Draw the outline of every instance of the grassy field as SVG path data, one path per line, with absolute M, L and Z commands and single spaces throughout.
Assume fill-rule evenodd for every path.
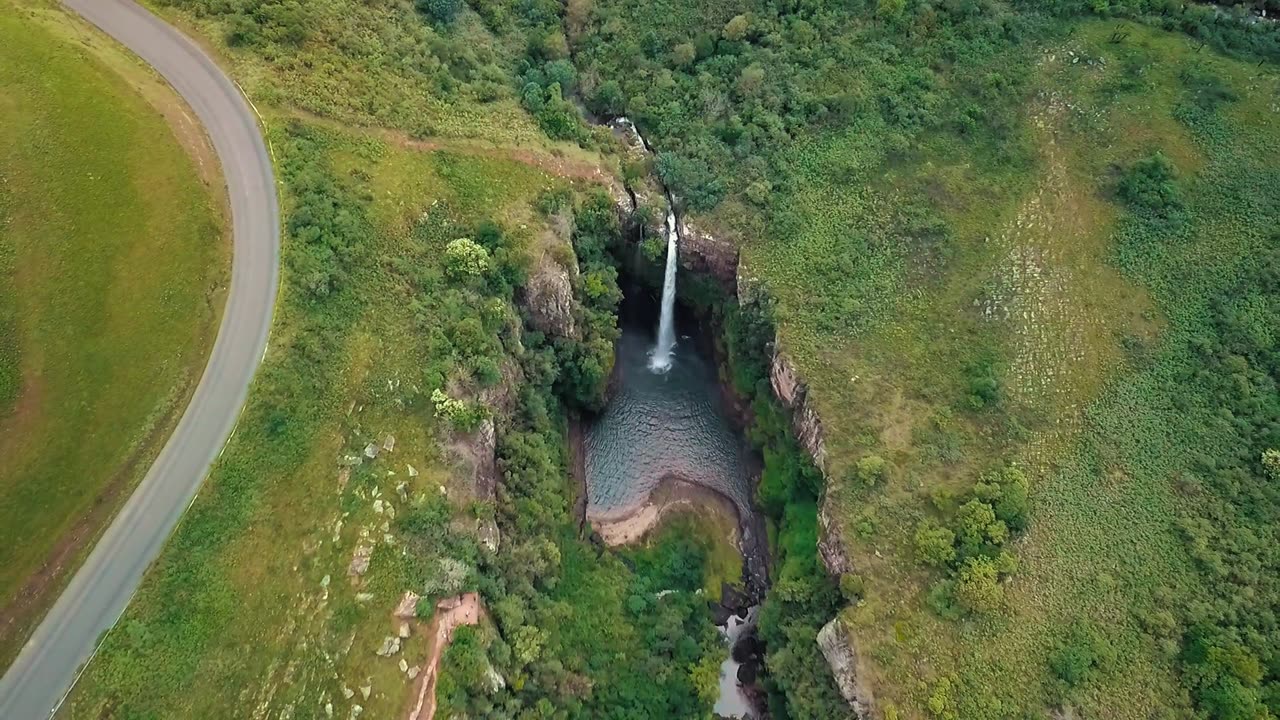
M 189 122 L 170 125 L 183 109 L 176 97 L 146 68 L 98 38 L 83 46 L 88 30 L 42 5 L 19 5 L 0 1 L 0 454 L 5 458 L 0 472 L 0 666 L 8 662 L 100 528 L 138 480 L 193 389 L 214 336 L 229 256 L 221 225 L 215 166 L 206 163 L 212 152 Z
M 1191 705 L 1176 673 L 1177 633 L 1154 619 L 1166 605 L 1187 606 L 1210 598 L 1179 529 L 1189 502 L 1173 480 L 1231 441 L 1206 418 L 1188 411 L 1178 396 L 1198 392 L 1186 379 L 1189 339 L 1205 331 L 1205 307 L 1266 249 L 1266 233 L 1275 227 L 1276 103 L 1280 87 L 1273 72 L 1199 52 L 1183 37 L 1132 27 L 1123 42 L 1112 42 L 1115 25 L 1084 24 L 1069 41 L 1008 61 L 1032 66 L 1016 128 L 998 142 L 957 143 L 942 135 L 907 156 L 886 157 L 870 128 L 812 143 L 798 154 L 794 212 L 782 214 L 772 235 L 748 247 L 749 262 L 778 295 L 781 345 L 811 383 L 832 456 L 830 499 L 869 591 L 848 613 L 881 709 L 893 707 L 901 717 L 1008 718 L 1063 704 L 1085 717 L 1181 717 Z M 1005 611 L 992 617 L 946 621 L 929 608 L 926 596 L 939 575 L 921 565 L 911 547 L 916 526 L 971 486 L 977 474 L 1003 461 L 1024 468 L 1031 478 L 1034 511 L 1030 531 L 1013 545 L 1021 566 L 1005 589 Z M 1116 196 L 1121 171 L 1158 149 L 1175 165 L 1190 221 L 1183 229 L 1145 229 Z M 1048 660 L 1074 627 L 1094 628 L 1109 639 L 1118 659 L 1101 675 L 1068 695 L 1050 679 Z M 846 479 L 855 461 L 870 453 L 889 460 L 889 483 L 872 491 Z M 1210 120 L 1187 111 L 1206 102 L 1193 77 L 1217 76 L 1239 100 L 1222 104 Z M 997 388 L 990 400 L 975 400 L 975 379 L 993 377 Z

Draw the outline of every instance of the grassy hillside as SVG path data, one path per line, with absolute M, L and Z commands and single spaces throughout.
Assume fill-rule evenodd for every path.
M 212 155 L 200 135 L 165 118 L 182 118 L 180 102 L 148 70 L 98 39 L 88 49 L 79 43 L 88 31 L 42 6 L 16 5 L 6 0 L 0 7 L 0 455 L 0 666 L 15 653 L 91 540 L 145 469 L 198 379 L 214 335 L 230 250 L 222 234 L 214 166 L 196 169 Z
M 1033 69 L 1018 94 L 1023 105 L 1001 146 L 936 138 L 895 159 L 860 132 L 812 142 L 796 153 L 797 191 L 767 238 L 750 246 L 748 258 L 778 295 L 781 345 L 811 383 L 833 458 L 829 496 L 868 591 L 848 614 L 879 700 L 904 716 L 1011 717 L 1062 704 L 1087 717 L 1178 717 L 1194 706 L 1214 717 L 1256 717 L 1214 713 L 1188 649 L 1201 631 L 1272 663 L 1275 633 L 1236 614 L 1269 616 L 1278 601 L 1266 571 L 1225 579 L 1224 559 L 1274 568 L 1275 500 L 1260 459 L 1275 442 L 1275 365 L 1268 362 L 1276 297 L 1267 277 L 1276 245 L 1276 77 L 1271 70 L 1203 54 L 1183 38 L 1128 25 L 1094 24 L 1019 60 Z M 1031 484 L 1030 528 L 1010 546 L 1019 563 L 991 612 L 974 614 L 956 605 L 963 572 L 929 570 L 917 528 L 955 523 L 977 477 L 1003 463 L 1023 469 Z M 1216 346 L 1230 336 L 1223 318 L 1247 311 L 1257 350 L 1231 350 L 1250 374 L 1237 391 L 1221 388 Z M 1156 152 L 1174 169 L 1159 196 L 1175 199 L 1158 208 L 1127 189 Z M 868 491 L 857 478 L 854 462 L 869 455 L 888 460 L 888 482 Z M 1061 658 L 1083 644 L 1087 670 L 1063 680 Z M 830 292 L 812 293 L 816 274 Z M 1213 477 L 1230 472 L 1230 491 Z

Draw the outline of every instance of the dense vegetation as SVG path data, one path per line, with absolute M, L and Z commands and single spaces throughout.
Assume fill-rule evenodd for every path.
M 174 94 L 156 82 L 155 76 L 118 50 L 82 45 L 79 27 L 62 24 L 55 10 L 17 6 L 0 0 L 0 138 L 0 457 L 0 666 L 5 668 L 100 530 L 149 465 L 198 380 L 214 336 L 230 246 L 223 238 L 216 195 L 202 181 L 203 146 L 191 142 Z
M 574 489 L 568 482 L 563 403 L 597 408 L 611 364 L 619 291 L 608 249 L 619 241 L 618 219 L 607 197 L 594 193 L 579 206 L 573 244 L 579 258 L 586 324 L 583 341 L 557 337 L 552 345 L 539 333 L 527 331 L 514 351 L 521 373 L 515 414 L 498 418 L 498 454 L 501 476 L 496 514 L 503 539 L 500 551 L 483 563 L 479 586 L 497 627 L 472 636 L 450 651 L 439 695 L 448 711 L 492 718 L 523 717 L 531 711 L 546 717 L 593 718 L 703 717 L 716 697 L 721 646 L 700 591 L 709 558 L 705 547 L 689 538 L 667 537 L 653 548 L 628 552 L 626 561 L 579 538 L 570 511 Z M 564 198 L 541 203 L 545 211 L 566 212 Z M 495 687 L 483 669 L 491 667 L 507 681 Z

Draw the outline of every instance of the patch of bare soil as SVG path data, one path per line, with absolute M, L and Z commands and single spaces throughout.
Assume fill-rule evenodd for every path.
M 435 693 L 440 659 L 458 626 L 478 624 L 484 612 L 476 592 L 470 592 L 441 600 L 437 605 L 435 615 L 428 628 L 429 649 L 427 662 L 417 682 L 416 702 L 405 716 L 409 720 L 433 720 L 437 707 Z

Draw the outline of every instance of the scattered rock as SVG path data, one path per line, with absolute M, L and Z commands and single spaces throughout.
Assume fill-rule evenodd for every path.
M 411 591 L 405 591 L 395 609 L 393 613 L 395 617 L 403 619 L 410 619 L 416 617 L 416 609 L 421 596 Z
M 395 437 L 391 434 L 387 434 L 384 439 L 382 445 L 382 449 L 388 452 L 393 452 L 395 445 Z
M 383 514 L 385 509 L 383 500 L 378 499 L 373 502 L 373 509 L 376 514 Z
M 378 650 L 376 651 L 376 655 L 384 657 L 389 657 L 399 652 L 401 647 L 401 639 L 396 636 L 386 636 Z
M 402 622 L 399 627 L 398 630 L 399 637 L 404 638 L 410 637 L 411 633 L 411 625 L 407 622 Z
M 380 451 L 380 448 L 378 444 L 372 442 L 367 444 L 364 450 L 364 456 L 370 459 L 375 459 Z
M 407 672 L 408 668 L 408 663 L 403 657 L 399 661 L 398 666 L 401 672 Z
M 408 476 L 412 478 L 417 476 L 420 474 L 411 464 L 406 464 Z
M 351 576 L 362 576 L 369 568 L 373 547 L 365 540 L 361 540 L 354 553 L 347 572 Z
M 363 707 L 357 704 L 352 706 L 349 716 L 348 715 L 349 720 L 357 720 L 363 712 Z
M 329 585 L 331 580 L 331 575 L 326 574 L 322 579 L 320 583 L 321 587 L 326 589 Z
M 341 692 L 345 699 L 350 699 L 354 696 L 355 692 L 345 685 L 341 687 Z
M 408 668 L 406 674 L 409 680 L 414 680 L 422 670 L 419 666 L 413 666 Z
M 367 701 L 371 694 L 372 688 L 371 684 L 366 684 L 359 689 L 363 699 Z

